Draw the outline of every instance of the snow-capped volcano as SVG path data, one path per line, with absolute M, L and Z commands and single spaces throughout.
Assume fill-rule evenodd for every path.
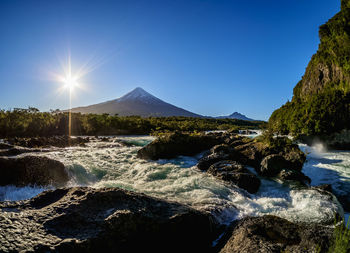
M 125 101 L 127 101 L 136 100 L 146 102 L 164 102 L 146 91 L 140 87 L 138 87 L 136 88 L 130 92 L 118 99 L 116 100 L 120 102 Z
M 107 113 L 113 115 L 117 114 L 121 116 L 127 116 L 136 115 L 144 117 L 157 116 L 175 116 L 198 117 L 202 117 L 202 116 L 172 105 L 161 100 L 139 87 L 133 90 L 120 98 L 102 103 L 91 105 L 90 106 L 73 108 L 71 112 L 91 113 L 100 114 Z

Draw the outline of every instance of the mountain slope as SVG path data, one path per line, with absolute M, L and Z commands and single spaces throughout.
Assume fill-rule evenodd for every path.
M 292 101 L 288 102 L 279 109 L 273 112 L 269 120 L 269 126 L 274 132 L 287 133 L 297 136 L 299 135 L 314 136 L 323 136 L 343 132 L 350 128 L 350 7 L 350 0 L 343 0 L 341 3 L 341 11 L 338 13 L 325 24 L 321 26 L 319 31 L 320 43 L 317 53 L 313 55 L 300 82 L 294 87 Z
M 242 114 L 237 112 L 232 113 L 231 115 L 225 116 L 223 116 L 215 117 L 221 119 L 225 118 L 236 119 L 250 121 L 256 121 L 253 119 L 249 118 Z
M 73 108 L 72 112 L 90 113 L 99 114 L 107 113 L 113 115 L 117 114 L 121 116 L 127 116 L 136 115 L 144 117 L 155 116 L 175 116 L 198 117 L 202 117 L 202 116 L 172 105 L 161 100 L 139 87 L 137 88 L 118 99 L 109 101 L 103 103 L 91 105 L 90 106 Z

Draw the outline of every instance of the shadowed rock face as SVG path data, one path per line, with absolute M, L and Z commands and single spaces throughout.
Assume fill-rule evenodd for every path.
M 211 242 L 215 239 L 214 232 L 216 225 L 210 216 L 180 204 L 164 201 L 116 188 L 100 189 L 78 187 L 67 189 L 60 189 L 53 191 L 47 191 L 30 200 L 19 202 L 6 202 L 0 203 L 0 252 L 20 251 L 20 250 L 44 252 L 50 251 L 65 252 L 135 252 L 136 249 L 140 249 L 144 252 L 172 252 L 176 251 L 189 252 L 211 252 Z
M 273 216 L 265 216 L 261 217 L 249 217 L 233 224 L 232 229 L 227 238 L 223 238 L 223 244 L 224 246 L 219 253 L 230 253 L 234 252 L 247 253 L 255 252 L 264 253 L 297 252 L 318 252 L 317 249 L 321 252 L 326 252 L 332 237 L 332 228 L 324 226 L 308 224 L 305 225 L 292 223 L 284 219 Z
M 10 158 L 0 157 L 0 185 L 14 185 L 19 186 L 32 185 L 36 185 L 43 186 L 52 185 L 57 187 L 65 185 L 69 179 L 68 173 L 66 171 L 64 165 L 60 162 L 46 157 L 28 156 L 17 158 Z

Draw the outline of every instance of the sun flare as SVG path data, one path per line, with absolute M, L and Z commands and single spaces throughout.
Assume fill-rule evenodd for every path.
M 68 75 L 67 76 L 63 78 L 62 82 L 63 82 L 65 90 L 66 89 L 70 89 L 68 90 L 73 91 L 73 89 L 79 85 L 78 80 L 78 78 L 74 76 Z
M 72 72 L 72 68 L 70 56 L 69 55 L 68 60 L 68 61 L 65 67 L 64 65 L 64 75 L 59 75 L 59 79 L 58 77 L 59 82 L 63 84 L 63 88 L 66 89 L 68 89 L 71 94 L 74 89 L 75 88 L 79 86 L 79 82 L 78 82 L 81 76 L 82 76 L 81 73 L 77 73 L 73 74 Z

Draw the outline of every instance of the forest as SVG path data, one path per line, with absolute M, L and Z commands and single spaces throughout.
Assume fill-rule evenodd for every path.
M 182 131 L 226 130 L 251 129 L 263 128 L 267 122 L 259 121 L 246 121 L 233 119 L 197 118 L 181 117 L 155 117 L 143 118 L 139 116 L 123 116 L 104 114 L 91 114 L 71 113 L 71 135 L 130 135 L 153 134 L 160 132 L 173 131 L 177 130 Z M 69 113 L 60 111 L 40 112 L 37 108 L 30 107 L 27 109 L 17 108 L 10 110 L 0 110 L 0 138 L 13 137 L 30 137 L 43 136 L 68 135 L 69 117 Z

